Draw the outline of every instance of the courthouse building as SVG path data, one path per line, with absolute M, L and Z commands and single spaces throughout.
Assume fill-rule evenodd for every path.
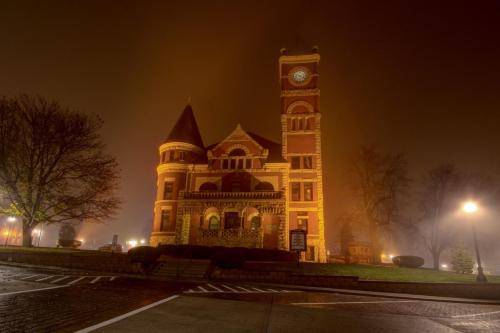
M 289 231 L 293 229 L 304 229 L 307 233 L 307 250 L 302 260 L 324 262 L 326 258 L 325 250 L 321 142 L 321 117 L 319 101 L 318 70 L 320 57 L 316 49 L 306 54 L 289 54 L 284 49 L 279 59 L 279 78 L 281 89 L 281 114 L 281 144 L 247 131 L 239 125 L 222 141 L 208 146 L 204 146 L 191 106 L 187 105 L 165 141 L 159 148 L 157 194 L 154 206 L 154 220 L 150 243 L 154 246 L 161 244 L 187 244 L 252 247 L 275 249 L 289 249 Z

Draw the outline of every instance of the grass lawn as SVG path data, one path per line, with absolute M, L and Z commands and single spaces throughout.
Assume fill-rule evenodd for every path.
M 366 280 L 406 281 L 419 282 L 475 282 L 475 275 L 469 274 L 459 274 L 451 272 L 441 271 L 435 271 L 431 269 L 421 268 L 416 269 L 408 268 L 401 268 L 393 266 L 376 266 L 366 265 L 344 264 L 322 264 L 309 267 L 305 267 L 305 271 L 312 273 L 340 275 L 352 275 L 357 276 L 361 279 Z M 490 282 L 500 283 L 500 276 L 486 276 Z

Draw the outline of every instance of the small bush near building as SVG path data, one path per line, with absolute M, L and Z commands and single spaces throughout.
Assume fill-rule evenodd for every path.
M 424 265 L 425 261 L 423 258 L 416 256 L 397 256 L 392 259 L 393 263 L 399 267 L 414 268 L 418 268 Z
M 246 261 L 269 261 L 292 262 L 297 261 L 296 253 L 287 251 L 271 249 L 234 247 L 233 248 L 217 246 L 183 245 L 178 245 L 170 244 L 168 245 L 162 245 L 158 246 L 158 255 L 164 255 L 169 257 L 189 259 L 201 259 L 210 260 L 219 267 L 228 268 L 230 267 L 235 268 L 240 267 Z
M 143 268 L 147 270 L 152 267 L 160 255 L 158 249 L 154 247 L 146 246 L 141 246 L 130 249 L 127 254 L 129 256 L 131 263 L 138 263 L 142 264 Z

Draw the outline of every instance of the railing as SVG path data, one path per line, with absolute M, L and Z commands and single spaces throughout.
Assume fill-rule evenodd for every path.
M 282 199 L 282 192 L 278 191 L 266 192 L 254 191 L 256 192 L 217 192 L 184 192 L 184 199 Z
M 203 229 L 199 229 L 198 234 L 198 245 L 221 246 L 231 246 L 254 247 L 262 247 L 263 243 L 263 229 L 256 229 L 252 230 L 248 229 L 236 228 L 238 229 L 221 229 L 215 230 Z

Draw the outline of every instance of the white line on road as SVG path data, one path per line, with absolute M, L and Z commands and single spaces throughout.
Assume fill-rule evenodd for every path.
M 76 332 L 74 333 L 86 333 L 91 332 L 95 330 L 109 325 L 129 317 L 149 309 L 167 302 L 172 300 L 178 297 L 180 295 L 174 295 L 167 298 L 135 310 L 122 315 L 103 322 L 83 329 Z
M 112 276 L 110 279 L 110 281 L 112 281 L 116 279 L 116 276 Z
M 268 291 L 275 292 L 275 293 L 279 291 L 272 289 L 267 289 Z
M 206 285 L 218 291 L 218 292 L 222 292 L 224 291 L 211 284 L 208 284 Z
M 35 282 L 38 282 L 48 280 L 51 278 L 55 277 L 54 275 L 52 276 L 48 276 L 35 280 Z
M 67 284 L 67 285 L 71 285 L 86 278 L 86 276 L 82 276 L 68 283 Z
M 234 286 L 237 288 L 239 288 L 243 290 L 244 291 L 248 292 L 252 292 L 252 291 L 239 286 Z
M 70 277 L 71 276 L 62 276 L 62 277 L 55 280 L 50 283 L 56 283 Z
M 205 289 L 201 286 L 198 286 L 199 289 L 204 292 L 209 292 L 209 291 Z
M 238 292 L 239 291 L 228 286 L 223 284 L 222 286 L 234 292 Z
M 451 317 L 453 318 L 459 318 L 470 317 L 486 315 L 496 314 L 500 313 L 500 311 L 494 311 L 490 312 L 482 313 L 473 314 L 457 315 Z
M 0 296 L 5 296 L 19 294 L 33 292 L 48 290 L 52 289 L 56 289 L 61 288 L 68 287 L 67 285 L 64 285 L 60 286 L 55 286 L 43 288 L 37 289 L 24 290 L 20 291 L 10 292 L 0 294 Z
M 351 304 L 369 304 L 390 303 L 408 303 L 413 302 L 413 303 L 417 302 L 421 302 L 422 301 L 407 300 L 404 300 L 400 301 L 361 301 L 341 302 L 321 302 L 301 303 L 290 303 L 293 305 L 332 305 Z
M 34 274 L 36 275 L 31 275 L 27 277 L 21 278 L 21 280 L 27 280 L 34 277 L 39 276 L 41 275 L 39 274 Z
M 101 277 L 102 276 L 97 276 L 99 277 L 95 277 L 90 283 L 91 284 L 93 284 L 97 282 Z
M 266 291 L 253 287 L 252 288 L 252 289 L 258 292 L 262 292 L 265 293 Z

